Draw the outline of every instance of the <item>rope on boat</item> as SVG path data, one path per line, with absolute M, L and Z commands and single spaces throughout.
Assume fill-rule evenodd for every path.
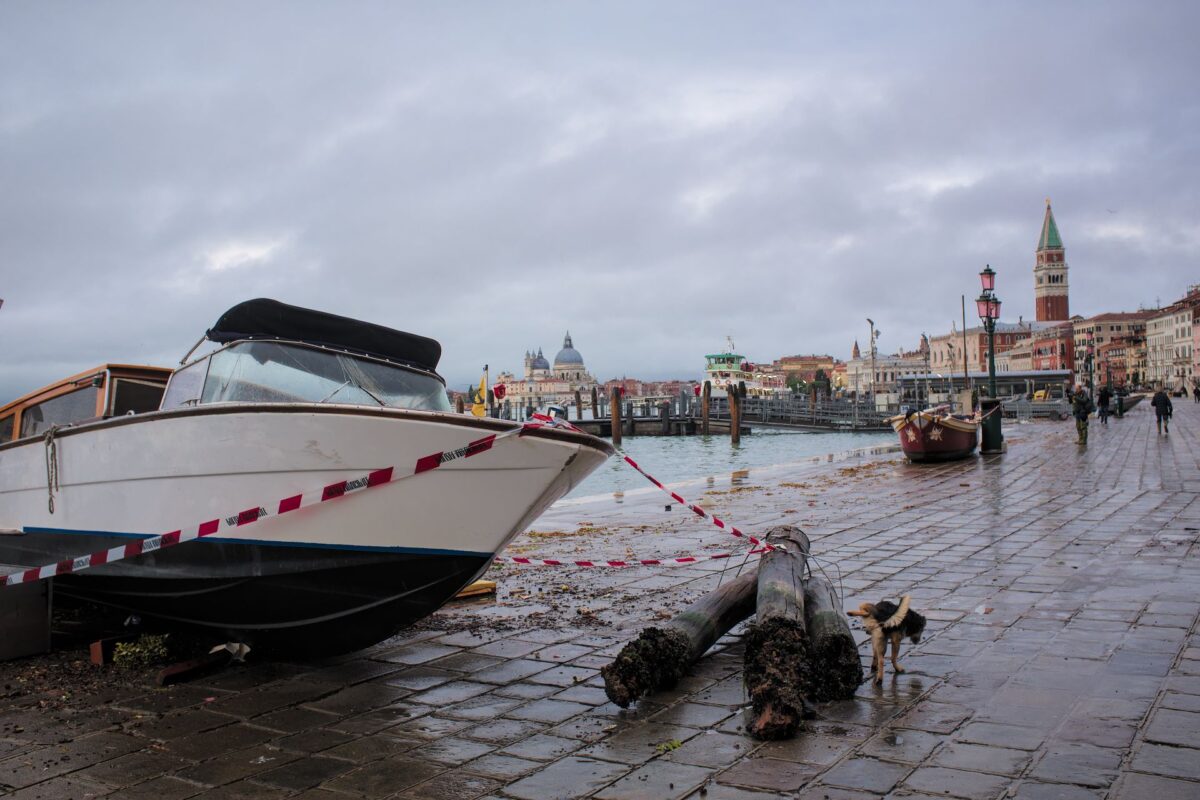
M 58 425 L 51 425 L 44 435 L 48 498 L 48 509 L 50 514 L 55 514 L 55 492 L 59 490 L 59 477 L 56 433 L 59 427 Z

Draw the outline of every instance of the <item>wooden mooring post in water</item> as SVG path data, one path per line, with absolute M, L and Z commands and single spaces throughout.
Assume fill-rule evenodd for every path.
M 612 442 L 614 446 L 620 446 L 622 438 L 621 419 L 621 402 L 619 388 L 613 387 L 610 394 L 611 434 Z
M 465 413 L 465 403 L 463 395 L 457 395 L 455 398 L 455 408 L 456 412 L 460 414 Z
M 727 398 L 729 407 L 730 419 L 730 427 L 731 443 L 735 445 L 740 444 L 740 426 L 742 403 L 742 399 L 739 395 L 738 387 L 731 385 L 727 389 Z
M 711 382 L 706 380 L 703 385 L 701 397 L 701 434 L 707 437 L 710 433 L 710 428 L 709 424 L 710 412 Z
M 597 421 L 600 417 L 599 409 L 598 392 L 597 387 L 593 386 L 591 390 L 591 408 L 592 418 Z
M 577 389 L 574 394 L 575 407 L 576 411 L 576 420 L 583 420 L 583 410 L 581 392 Z

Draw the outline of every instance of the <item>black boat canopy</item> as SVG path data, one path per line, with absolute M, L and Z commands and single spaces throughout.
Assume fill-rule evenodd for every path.
M 242 302 L 227 310 L 205 336 L 213 342 L 226 343 L 239 340 L 268 338 L 291 340 L 331 347 L 403 363 L 430 371 L 435 371 L 441 355 L 441 344 L 433 339 L 337 315 L 290 305 L 271 299 L 259 298 Z

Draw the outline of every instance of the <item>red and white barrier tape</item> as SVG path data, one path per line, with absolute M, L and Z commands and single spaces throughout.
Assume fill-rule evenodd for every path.
M 654 566 L 669 566 L 698 563 L 704 561 L 734 558 L 740 555 L 751 555 L 762 554 L 773 548 L 762 547 L 752 549 L 743 553 L 734 553 L 730 552 L 697 556 L 685 556 L 650 559 L 607 560 L 603 561 L 581 560 L 535 559 L 520 557 L 496 557 L 494 562 L 541 566 L 611 567 Z
M 492 449 L 496 442 L 539 428 L 552 427 L 582 432 L 579 428 L 562 419 L 535 413 L 532 421 L 505 432 L 484 437 L 455 450 L 433 453 L 418 459 L 411 472 L 397 475 L 395 466 L 378 469 L 353 479 L 334 483 L 315 491 L 292 495 L 273 503 L 244 510 L 231 515 L 94 553 L 10 574 L 4 577 L 4 586 L 11 586 L 67 574 L 153 552 L 248 525 L 270 516 L 277 516 L 357 494 L 363 491 L 430 471 L 452 461 L 477 455 Z M 656 559 L 618 560 L 566 560 L 514 558 L 494 560 L 520 564 L 554 566 L 613 567 L 682 564 L 733 557 L 732 552 L 705 556 L 690 556 Z M 622 455 L 624 461 L 679 503 L 733 536 L 746 539 L 755 547 L 748 554 L 762 553 L 774 549 L 771 545 L 745 533 L 714 516 L 669 490 L 627 456 Z
M 452 461 L 468 458 L 490 450 L 498 441 L 523 434 L 529 430 L 556 425 L 554 420 L 547 418 L 497 434 L 488 435 L 455 450 L 433 453 L 418 459 L 409 472 L 399 474 L 395 465 L 375 470 L 350 480 L 340 481 L 313 491 L 293 495 L 271 503 L 240 511 L 234 514 L 145 539 L 140 539 L 110 549 L 7 575 L 2 585 L 10 586 L 76 572 L 152 552 L 246 526 L 268 517 L 279 516 L 308 507 L 354 495 L 370 489 L 430 471 Z

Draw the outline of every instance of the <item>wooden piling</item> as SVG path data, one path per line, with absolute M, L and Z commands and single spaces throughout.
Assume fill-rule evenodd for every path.
M 615 387 L 611 390 L 610 398 L 611 428 L 611 436 L 613 445 L 620 447 L 622 440 L 621 413 L 621 405 L 619 389 Z
M 575 390 L 574 396 L 576 413 L 576 420 L 582 420 L 583 418 L 582 410 L 583 412 L 581 393 L 579 390 Z
M 671 405 L 670 401 L 663 401 L 660 406 L 661 431 L 662 435 L 671 435 Z
M 731 442 L 734 446 L 740 444 L 741 399 L 735 387 L 730 386 L 727 392 L 730 416 L 730 430 Z
M 455 411 L 460 414 L 465 413 L 465 403 L 463 395 L 457 395 L 455 398 Z
M 596 386 L 593 386 L 590 393 L 591 401 L 591 410 L 593 419 L 599 419 L 600 417 L 598 391 Z
M 707 437 L 710 433 L 709 423 L 710 413 L 711 382 L 706 380 L 703 384 L 701 399 L 701 434 Z

